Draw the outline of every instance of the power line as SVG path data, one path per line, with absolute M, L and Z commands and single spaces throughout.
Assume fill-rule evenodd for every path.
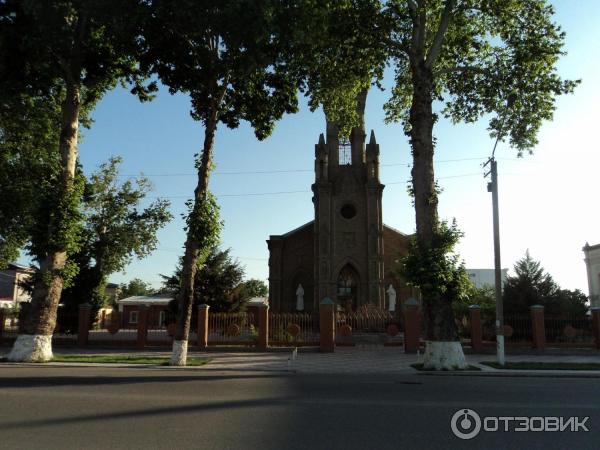
M 292 173 L 311 173 L 315 171 L 312 169 L 275 169 L 271 170 L 239 171 L 215 171 L 213 175 L 252 175 L 269 174 Z M 196 176 L 197 172 L 161 172 L 163 173 L 143 174 L 122 174 L 117 176 L 121 177 L 130 178 L 135 178 L 142 175 L 146 177 L 166 177 L 189 176 Z M 474 157 L 470 158 L 463 158 L 439 160 L 435 160 L 434 163 L 445 163 L 469 161 L 482 161 L 486 159 L 485 157 Z M 382 164 L 379 167 L 395 167 L 400 166 L 411 167 L 411 163 L 403 162 L 396 163 Z M 502 159 L 516 161 L 521 159 L 519 158 L 504 158 Z
M 277 195 L 306 193 L 310 193 L 310 190 L 296 190 L 292 191 L 281 191 L 267 192 L 245 193 L 221 194 L 215 194 L 216 198 L 231 197 L 239 197 L 258 196 Z M 481 176 L 481 173 L 471 173 L 438 177 L 437 176 L 436 180 L 459 178 L 477 176 Z M 144 198 L 153 199 L 159 198 L 164 199 L 190 199 L 191 195 L 176 195 L 172 196 L 148 196 Z M 382 183 L 386 185 L 403 184 L 411 181 L 408 179 L 406 180 L 393 181 Z M 512 175 L 520 175 L 518 174 L 509 174 Z

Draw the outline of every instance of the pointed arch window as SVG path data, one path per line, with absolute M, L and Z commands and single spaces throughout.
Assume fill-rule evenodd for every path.
M 339 142 L 339 165 L 352 165 L 352 155 L 351 144 L 348 138 L 342 138 Z
M 356 294 L 357 282 L 358 278 L 356 272 L 350 265 L 346 265 L 339 273 L 337 286 L 338 290 L 338 296 L 352 297 Z

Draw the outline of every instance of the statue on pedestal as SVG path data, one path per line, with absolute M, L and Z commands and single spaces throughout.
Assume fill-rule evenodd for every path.
M 386 292 L 387 292 L 389 301 L 388 304 L 388 310 L 391 312 L 395 312 L 396 308 L 396 291 L 393 286 L 394 285 L 390 284 Z
M 299 284 L 297 289 L 296 292 L 296 310 L 301 311 L 305 310 L 304 309 L 304 290 L 301 284 Z

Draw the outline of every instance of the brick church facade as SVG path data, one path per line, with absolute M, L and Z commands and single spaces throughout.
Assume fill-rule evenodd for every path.
M 321 300 L 328 296 L 336 303 L 339 309 L 354 310 L 368 304 L 389 309 L 390 285 L 396 293 L 396 308 L 400 308 L 404 300 L 417 294 L 416 290 L 406 287 L 395 272 L 397 259 L 406 253 L 410 237 L 382 223 L 382 195 L 384 187 L 379 178 L 379 148 L 372 130 L 369 141 L 365 146 L 364 126 L 353 128 L 349 142 L 339 142 L 337 125 L 328 122 L 326 138 L 321 134 L 315 149 L 315 181 L 312 186 L 315 219 L 283 235 L 271 235 L 267 242 L 270 254 L 269 263 L 269 301 L 272 311 L 291 312 L 297 309 L 297 294 L 300 285 L 303 291 L 303 311 L 316 311 Z M 363 124 L 365 94 L 359 100 L 359 115 Z

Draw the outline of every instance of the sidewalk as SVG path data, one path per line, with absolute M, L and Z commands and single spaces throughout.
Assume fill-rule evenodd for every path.
M 420 361 L 420 355 L 405 354 L 399 347 L 358 346 L 356 347 L 337 347 L 334 353 L 298 352 L 294 358 L 293 352 L 252 352 L 216 351 L 202 352 L 190 351 L 189 357 L 198 356 L 211 358 L 211 362 L 206 365 L 186 369 L 207 372 L 225 372 L 238 371 L 316 374 L 410 374 L 446 376 L 458 375 L 493 376 L 578 377 L 586 377 L 600 378 L 600 371 L 586 370 L 502 370 L 479 364 L 483 361 L 494 361 L 496 356 L 488 354 L 466 354 L 468 363 L 481 369 L 480 371 L 438 372 L 426 372 L 418 371 L 410 366 Z M 525 362 L 600 363 L 600 355 L 567 355 L 526 354 L 506 356 L 509 362 Z M 84 354 L 122 354 L 158 356 L 170 357 L 170 352 L 164 351 L 141 352 L 103 349 L 55 349 L 55 353 Z M 69 363 L 50 363 L 63 366 Z M 176 368 L 161 367 L 168 370 Z M 111 366 L 122 366 L 117 363 Z M 141 365 L 126 365 L 132 367 Z M 90 364 L 76 364 L 80 366 Z

